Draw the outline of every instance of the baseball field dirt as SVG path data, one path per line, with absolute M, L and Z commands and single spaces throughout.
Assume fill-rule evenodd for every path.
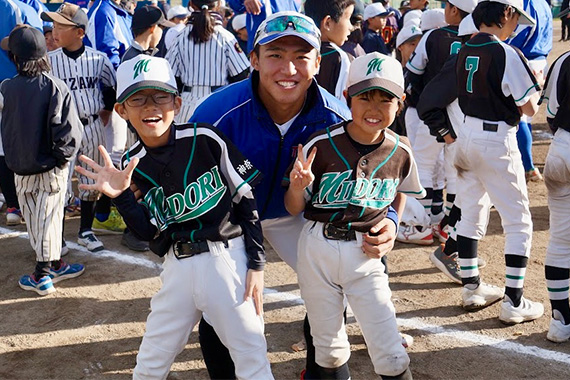
M 148 315 L 150 298 L 159 288 L 160 259 L 152 254 L 130 252 L 120 244 L 120 236 L 101 236 L 107 251 L 90 253 L 75 243 L 79 222 L 78 217 L 67 218 L 65 231 L 72 252 L 65 260 L 86 264 L 84 276 L 57 284 L 57 293 L 44 297 L 19 289 L 17 279 L 32 270 L 35 260 L 24 225 L 7 228 L 3 212 L 0 221 L 0 253 L 2 258 L 0 292 L 0 379 L 130 379 Z M 570 342 L 557 345 L 546 340 L 550 311 L 544 276 L 544 264 L 549 225 L 545 183 L 529 183 L 529 190 L 534 228 L 532 251 L 525 282 L 525 294 L 529 299 L 542 301 L 545 306 L 545 316 L 533 322 L 509 327 L 498 322 L 499 303 L 476 313 L 465 313 L 460 306 L 461 287 L 451 282 L 430 264 L 428 256 L 437 246 L 422 247 L 398 244 L 389 256 L 390 279 L 400 330 L 412 336 L 415 342 L 408 350 L 415 379 L 568 379 L 570 371 Z M 265 316 L 268 353 L 276 379 L 297 379 L 304 366 L 305 351 L 294 352 L 290 346 L 301 339 L 304 313 L 295 273 L 268 248 L 268 263 L 266 273 Z M 505 266 L 503 256 L 504 237 L 497 212 L 493 210 L 487 236 L 480 244 L 480 253 L 489 263 L 481 272 L 482 280 L 503 286 Z M 174 363 L 169 379 L 208 379 L 194 330 L 187 345 Z M 348 330 L 353 353 L 349 362 L 354 380 L 376 378 L 360 330 L 353 317 L 349 316 Z M 545 121 L 544 105 L 533 123 L 536 138 L 533 149 L 536 164 L 542 171 L 550 137 Z M 568 43 L 555 43 L 552 60 L 568 49 Z M 559 40 L 560 32 L 556 27 L 554 39 Z

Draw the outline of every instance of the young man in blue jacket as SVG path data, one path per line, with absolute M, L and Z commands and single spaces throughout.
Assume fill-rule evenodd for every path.
M 250 58 L 254 70 L 249 79 L 236 83 L 210 95 L 196 110 L 190 120 L 210 123 L 218 128 L 244 153 L 251 163 L 263 173 L 264 179 L 255 187 L 259 214 L 265 236 L 280 257 L 295 270 L 298 250 L 296 244 L 303 225 L 302 216 L 290 216 L 284 205 L 285 190 L 281 185 L 286 169 L 296 157 L 298 144 L 303 143 L 315 132 L 348 120 L 350 116 L 350 110 L 332 95 L 318 85 L 314 79 L 320 65 L 320 30 L 311 19 L 296 12 L 280 12 L 270 16 L 259 26 L 254 38 L 254 48 Z M 386 220 L 373 227 L 363 242 L 363 254 L 379 258 L 390 251 L 393 246 L 398 219 L 396 213 L 392 207 Z M 306 380 L 317 375 L 308 322 L 305 320 L 305 334 L 308 350 Z M 211 337 L 200 339 L 211 378 L 232 378 L 231 372 L 213 373 L 215 369 L 208 365 L 208 354 Z M 207 333 L 208 325 L 201 323 L 200 334 Z

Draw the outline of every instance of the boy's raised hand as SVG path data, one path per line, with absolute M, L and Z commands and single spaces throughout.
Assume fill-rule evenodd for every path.
M 76 165 L 75 170 L 79 173 L 95 181 L 93 184 L 80 184 L 78 188 L 86 190 L 95 190 L 105 194 L 111 198 L 115 198 L 130 186 L 132 174 L 139 161 L 136 157 L 131 160 L 126 168 L 122 171 L 116 168 L 113 164 L 111 158 L 105 148 L 101 144 L 98 148 L 105 162 L 104 166 L 100 166 L 94 161 L 86 156 L 82 155 L 78 158 L 82 161 L 94 171 L 89 171 L 82 167 Z
M 316 146 L 312 149 L 305 162 L 303 151 L 303 147 L 301 143 L 298 146 L 297 158 L 293 167 L 290 174 L 290 188 L 298 190 L 303 190 L 313 182 L 315 177 L 311 170 L 312 164 L 316 155 L 317 150 Z

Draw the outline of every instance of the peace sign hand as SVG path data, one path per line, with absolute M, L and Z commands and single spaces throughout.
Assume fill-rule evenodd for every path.
M 299 144 L 297 158 L 291 171 L 290 176 L 290 188 L 297 190 L 303 190 L 310 185 L 311 185 L 315 177 L 311 170 L 312 164 L 316 155 L 317 150 L 316 146 L 312 149 L 306 161 L 305 161 L 303 152 L 303 148 L 302 144 Z
M 94 161 L 86 156 L 82 155 L 78 158 L 82 161 L 94 171 L 90 171 L 80 166 L 76 166 L 75 170 L 79 173 L 95 181 L 93 184 L 80 184 L 78 188 L 85 190 L 96 190 L 112 198 L 116 198 L 125 190 L 130 187 L 132 174 L 140 160 L 136 157 L 132 159 L 124 170 L 118 170 L 113 164 L 111 158 L 105 148 L 101 144 L 98 148 L 105 162 L 104 166 L 100 166 Z

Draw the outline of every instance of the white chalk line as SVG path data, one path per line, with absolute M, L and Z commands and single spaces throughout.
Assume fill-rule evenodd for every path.
M 451 338 L 454 340 L 472 343 L 481 346 L 487 346 L 510 352 L 515 352 L 519 354 L 533 356 L 541 359 L 554 361 L 570 365 L 570 355 L 560 352 L 549 350 L 534 346 L 527 346 L 514 342 L 503 339 L 494 338 L 481 334 L 442 327 L 437 325 L 428 324 L 417 318 L 397 318 L 398 325 L 410 329 L 422 331 L 433 335 Z M 143 266 L 149 268 L 160 269 L 161 265 L 145 258 L 140 258 L 134 257 L 122 252 L 106 250 L 95 253 L 90 252 L 84 247 L 78 244 L 71 242 L 67 242 L 68 248 L 92 255 L 95 254 L 99 257 L 110 258 L 127 264 Z M 269 288 L 265 288 L 264 292 L 265 304 L 281 302 L 292 307 L 305 304 L 298 294 L 290 292 L 281 292 L 275 289 Z M 0 227 L 0 239 L 11 238 L 15 237 L 18 238 L 28 239 L 28 234 Z

